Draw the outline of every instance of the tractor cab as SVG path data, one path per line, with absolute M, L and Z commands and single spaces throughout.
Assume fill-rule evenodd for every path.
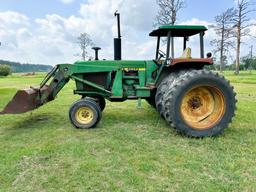
M 199 26 L 201 25 L 196 26 L 182 25 L 164 25 L 166 26 L 161 26 L 157 29 L 151 32 L 149 35 L 153 37 L 157 37 L 157 40 L 156 55 L 155 59 L 157 63 L 163 63 L 161 62 L 164 58 L 164 63 L 167 65 L 174 65 L 182 63 L 197 63 L 203 65 L 209 65 L 213 64 L 212 56 L 211 52 L 207 54 L 207 58 L 205 58 L 204 53 L 204 35 L 206 30 L 208 29 L 204 26 Z M 196 35 L 200 36 L 199 37 L 200 45 L 200 56 L 197 58 L 192 58 L 191 55 L 191 48 L 187 47 L 187 43 L 191 37 Z M 175 58 L 174 40 L 177 38 L 183 38 L 183 54 L 178 57 Z M 164 51 L 160 50 L 161 39 L 162 40 L 166 40 L 166 51 Z

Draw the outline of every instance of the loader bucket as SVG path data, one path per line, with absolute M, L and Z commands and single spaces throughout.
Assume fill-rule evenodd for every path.
M 7 105 L 1 113 L 0 111 L 0 115 L 7 114 L 18 114 L 25 113 L 29 111 L 31 111 L 43 105 L 43 103 L 41 99 L 41 95 L 44 94 L 50 93 L 49 88 L 48 86 L 44 86 L 44 87 L 40 89 L 32 88 L 21 90 L 18 91 L 13 98 Z

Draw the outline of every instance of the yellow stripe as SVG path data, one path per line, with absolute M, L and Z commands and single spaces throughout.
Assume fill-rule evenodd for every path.
M 146 68 L 123 68 L 123 71 L 128 71 L 126 72 L 131 71 L 146 71 Z

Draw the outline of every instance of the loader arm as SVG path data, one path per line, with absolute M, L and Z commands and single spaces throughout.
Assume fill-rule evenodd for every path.
M 69 76 L 65 74 L 65 70 L 58 65 L 52 69 L 47 75 L 40 85 L 40 86 L 36 88 L 32 87 L 28 89 L 20 90 L 17 92 L 13 98 L 7 105 L 1 113 L 0 111 L 0 115 L 7 114 L 18 114 L 23 113 L 34 110 L 47 103 L 54 100 L 63 87 L 67 84 L 70 78 Z
M 55 99 L 57 95 L 65 85 L 69 82 L 70 78 L 69 76 L 65 75 L 65 72 L 61 69 L 62 68 L 58 65 L 53 68 L 53 69 L 45 78 L 40 85 L 39 92 L 39 98 L 41 102 L 42 105 Z M 44 89 L 44 87 L 48 89 L 47 90 L 45 93 L 40 91 L 42 90 L 40 89 Z M 50 80 L 50 82 L 47 86 L 47 84 Z

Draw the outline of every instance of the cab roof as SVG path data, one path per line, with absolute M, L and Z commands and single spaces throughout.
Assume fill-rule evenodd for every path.
M 197 25 L 163 25 L 165 26 L 161 26 L 157 29 L 151 32 L 149 35 L 150 36 L 158 37 L 158 36 L 162 37 L 164 36 L 168 36 L 168 32 L 171 31 L 171 36 L 176 37 L 187 37 L 195 35 L 208 30 L 205 26 Z

